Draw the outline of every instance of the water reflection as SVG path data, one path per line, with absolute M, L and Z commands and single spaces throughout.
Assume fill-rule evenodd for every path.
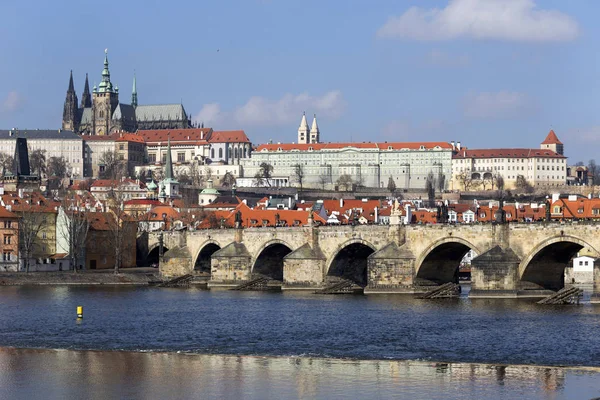
M 434 398 L 457 399 L 483 398 L 487 399 L 514 398 L 542 399 L 571 397 L 590 398 L 600 393 L 600 371 L 527 366 L 498 366 L 475 364 L 455 364 L 406 361 L 369 361 L 303 358 L 233 356 L 160 353 L 50 350 L 38 350 L 2 348 L 0 352 L 0 398 L 57 399 L 76 398 L 99 399 L 114 398 L 143 399 L 244 398 L 249 399 L 324 398 L 395 398 L 428 399 Z

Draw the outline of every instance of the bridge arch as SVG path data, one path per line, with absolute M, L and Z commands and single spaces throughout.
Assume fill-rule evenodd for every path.
M 568 265 L 569 261 L 583 248 L 587 248 L 594 256 L 598 256 L 598 251 L 586 241 L 580 238 L 569 235 L 561 235 L 549 238 L 536 245 L 522 261 L 519 266 L 519 277 L 524 288 L 528 288 L 529 284 L 533 284 L 532 289 L 540 288 L 554 290 L 558 290 L 564 287 L 564 270 Z
M 272 239 L 262 245 L 260 249 L 255 254 L 252 260 L 252 266 L 251 273 L 254 275 L 263 275 L 275 280 L 283 281 L 283 273 L 284 257 L 293 251 L 293 247 L 281 240 L 277 239 Z
M 194 260 L 194 271 L 201 273 L 211 273 L 211 260 L 212 254 L 221 249 L 222 247 L 218 241 L 210 239 L 206 241 L 199 246 L 199 249 Z
M 350 280 L 359 285 L 365 287 L 368 283 L 368 271 L 367 267 L 368 257 L 377 250 L 375 246 L 363 239 L 355 238 L 347 241 L 338 246 L 326 262 L 326 280 L 333 281 L 341 279 L 345 279 Z
M 483 249 L 476 246 L 470 242 L 459 237 L 450 236 L 438 240 L 427 247 L 416 260 L 415 276 L 420 283 L 430 282 L 441 284 L 449 282 L 459 283 L 457 274 L 460 263 L 464 256 L 471 250 L 475 251 L 478 255 L 482 254 Z
M 151 266 L 155 264 L 158 265 L 160 256 L 159 254 L 160 250 L 160 245 L 157 243 L 150 247 L 146 259 L 146 264 L 147 266 Z M 163 254 L 170 250 L 169 249 L 169 248 L 163 245 Z

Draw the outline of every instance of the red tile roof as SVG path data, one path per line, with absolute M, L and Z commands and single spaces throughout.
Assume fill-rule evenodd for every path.
M 554 131 L 552 130 L 550 130 L 550 131 L 545 139 L 541 144 L 563 144 L 558 138 Z
M 118 135 L 117 139 L 115 140 L 118 142 L 130 142 L 145 143 L 145 138 L 137 133 L 127 133 L 122 132 L 118 133 L 114 133 L 113 135 Z
M 235 130 L 233 131 L 214 131 L 209 135 L 208 141 L 212 143 L 251 143 L 247 136 L 243 130 Z
M 147 130 L 140 130 L 136 133 L 143 137 L 148 145 L 155 145 L 159 143 L 162 143 L 166 145 L 169 138 L 172 144 L 183 143 L 206 144 L 208 143 L 206 139 L 213 130 L 210 128 L 191 128 L 189 129 L 169 129 Z
M 9 211 L 4 207 L 0 206 L 0 218 L 12 218 L 16 219 L 17 217 L 17 215 Z
M 471 149 L 465 150 L 465 149 L 458 151 L 453 154 L 453 159 L 478 158 L 492 158 L 496 157 L 503 158 L 566 158 L 566 157 L 550 150 L 534 149 L 515 149 L 502 148 L 498 149 Z
M 340 143 L 327 143 L 305 144 L 293 144 L 288 143 L 278 144 L 263 144 L 258 146 L 255 151 L 260 151 L 264 150 L 269 151 L 290 151 L 294 150 L 303 151 L 307 151 L 311 148 L 316 151 L 321 150 L 339 150 L 345 148 L 349 148 L 368 149 L 385 151 L 386 150 L 400 150 L 404 149 L 415 150 L 419 150 L 422 146 L 427 150 L 438 148 L 450 150 L 452 147 L 449 143 L 445 142 L 365 142 L 362 143 L 354 142 Z

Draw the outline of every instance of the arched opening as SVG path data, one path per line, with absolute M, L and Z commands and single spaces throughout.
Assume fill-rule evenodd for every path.
M 252 272 L 254 277 L 263 276 L 268 277 L 274 280 L 283 281 L 283 271 L 284 257 L 293 251 L 286 245 L 279 243 L 273 243 L 264 248 L 256 259 Z
M 211 159 L 214 159 L 215 158 L 215 154 L 214 149 L 211 149 Z
M 422 286 L 439 285 L 450 282 L 459 283 L 461 274 L 465 276 L 468 270 L 470 279 L 470 264 L 471 260 L 477 253 L 464 243 L 458 242 L 446 242 L 435 247 L 426 255 L 418 269 L 415 283 Z
M 480 180 L 481 178 L 481 174 L 477 172 L 472 174 L 471 179 L 476 180 Z
M 150 267 L 158 267 L 159 263 L 159 256 L 160 246 L 156 246 L 155 248 L 150 251 L 148 255 L 146 264 Z M 163 246 L 163 255 L 169 250 L 168 248 Z
M 341 249 L 332 261 L 327 274 L 327 281 L 333 283 L 338 280 L 349 280 L 362 287 L 366 286 L 368 282 L 368 275 L 367 264 L 368 258 L 375 250 L 367 245 L 362 243 L 353 243 Z
M 485 172 L 483 175 L 483 179 L 488 180 L 492 179 L 492 173 L 490 172 Z
M 581 244 L 569 241 L 560 241 L 545 246 L 534 255 L 524 268 L 521 278 L 521 283 L 522 289 L 540 289 L 559 290 L 564 287 L 564 275 L 565 269 L 571 261 L 584 246 Z
M 212 254 L 221 249 L 221 247 L 214 243 L 209 243 L 205 246 L 204 246 L 198 255 L 194 267 L 194 271 L 198 273 L 205 274 L 210 274 L 211 270 L 211 260 Z
M 223 157 L 223 149 L 221 148 L 219 148 L 219 159 L 222 159 Z

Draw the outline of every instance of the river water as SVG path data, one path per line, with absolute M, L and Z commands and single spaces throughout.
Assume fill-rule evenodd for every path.
M 536 305 L 533 301 L 472 299 L 419 300 L 406 296 L 322 296 L 305 293 L 268 293 L 145 288 L 90 287 L 1 287 L 0 292 L 0 398 L 324 398 L 368 396 L 378 398 L 402 397 L 417 398 L 589 398 L 600 395 L 600 369 L 581 370 L 581 366 L 600 367 L 600 306 L 589 305 L 553 307 Z M 75 314 L 77 305 L 84 306 L 84 318 L 78 321 Z M 101 394 L 80 396 L 92 388 Z M 31 349 L 67 349 L 75 351 Z

